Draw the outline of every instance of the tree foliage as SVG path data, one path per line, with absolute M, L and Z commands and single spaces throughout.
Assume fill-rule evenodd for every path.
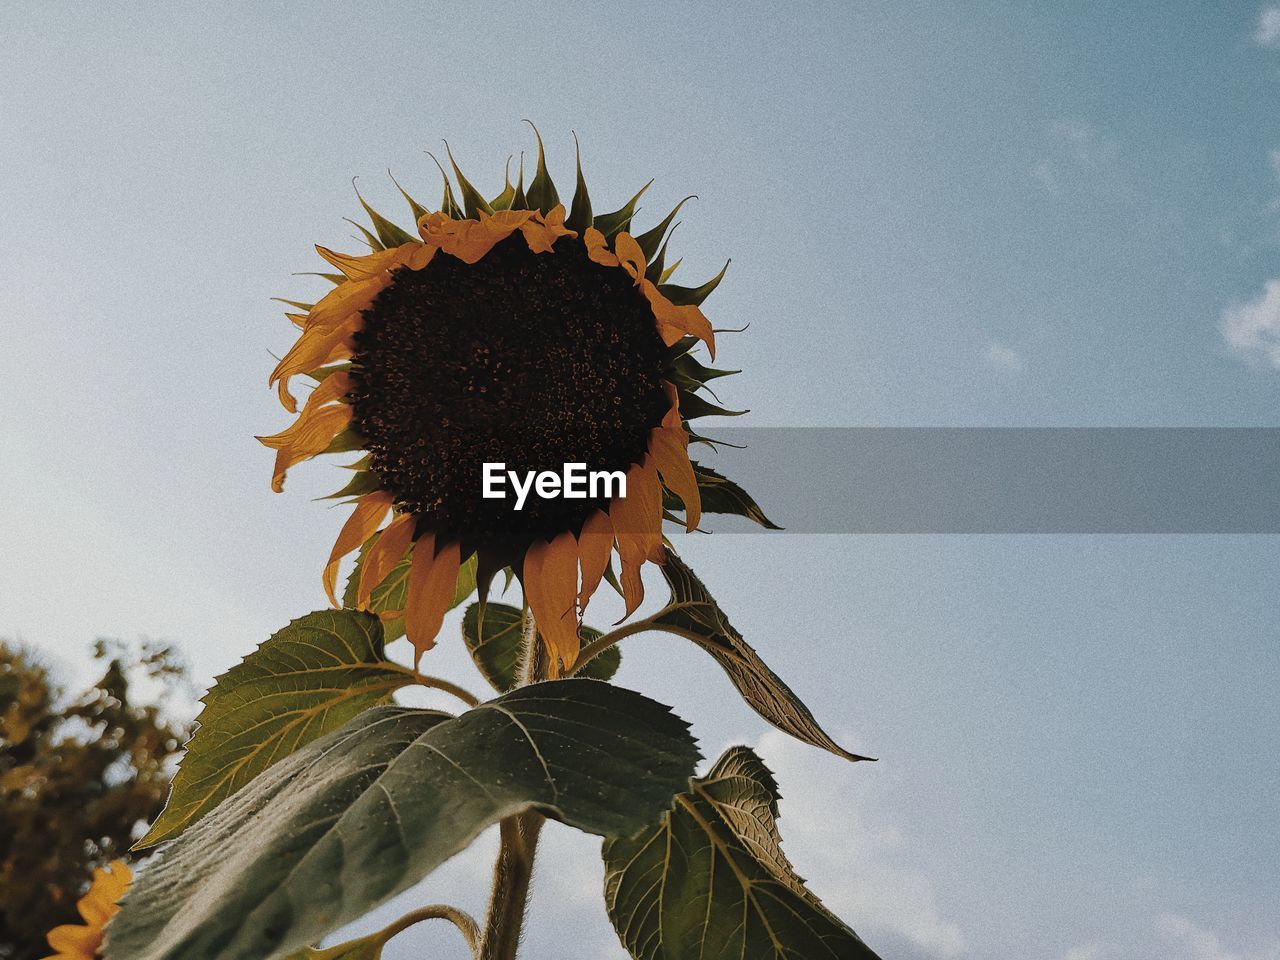
M 0 639 L 0 959 L 23 960 L 46 955 L 45 933 L 56 925 L 78 922 L 75 903 L 87 888 L 92 869 L 125 855 L 144 827 L 163 807 L 174 757 L 186 735 L 184 729 L 154 705 L 137 702 L 138 683 L 155 683 L 164 694 L 173 691 L 183 681 L 183 670 L 169 648 L 145 643 L 137 650 L 100 640 L 94 647 L 94 664 L 101 677 L 85 690 L 72 694 L 61 688 L 45 665 L 24 648 Z

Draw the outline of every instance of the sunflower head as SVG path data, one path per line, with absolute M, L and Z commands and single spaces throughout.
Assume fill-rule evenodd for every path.
M 481 593 L 495 572 L 513 570 L 550 649 L 553 671 L 576 660 L 581 612 L 617 557 L 628 616 L 643 600 L 641 566 L 663 560 L 663 517 L 695 529 L 702 511 L 698 481 L 689 457 L 688 408 L 713 409 L 695 393 L 722 373 L 692 358 L 696 347 L 715 355 L 715 333 L 699 307 L 725 273 L 694 289 L 671 284 L 664 240 L 680 206 L 646 233 L 632 234 L 632 219 L 644 188 L 615 212 L 595 216 L 579 162 L 575 195 L 567 212 L 547 171 L 539 137 L 536 173 L 526 190 L 522 160 L 517 181 L 487 202 L 453 162 L 461 205 L 446 174 L 440 210 L 430 211 L 405 193 L 417 227 L 412 235 L 363 203 L 373 230 L 361 229 L 370 251 L 354 256 L 316 247 L 332 268 L 333 289 L 314 305 L 292 302 L 299 337 L 270 376 L 286 409 L 297 414 L 293 378 L 306 376 L 316 383 L 292 426 L 260 441 L 277 451 L 272 487 L 279 491 L 290 466 L 321 453 L 363 451 L 349 484 L 334 496 L 355 503 L 324 570 L 324 585 L 334 604 L 338 565 L 344 556 L 369 542 L 360 570 L 358 604 L 366 608 L 374 589 L 407 554 L 411 557 L 406 609 L 382 614 L 405 619 L 406 634 L 419 652 L 433 645 L 463 562 L 475 556 Z M 515 511 L 510 500 L 483 496 L 486 463 L 530 475 L 582 464 L 585 473 L 625 477 L 625 495 L 547 496 L 540 489 Z
M 116 859 L 109 867 L 96 869 L 89 891 L 77 902 L 77 908 L 85 923 L 81 925 L 64 925 L 56 927 L 47 934 L 47 941 L 56 952 L 44 960 L 92 960 L 99 956 L 106 924 L 119 910 L 118 903 L 132 881 L 132 874 L 124 862 Z

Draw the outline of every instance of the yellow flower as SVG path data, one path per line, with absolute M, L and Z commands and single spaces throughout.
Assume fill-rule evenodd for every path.
M 702 497 L 688 451 L 691 434 L 681 410 L 699 388 L 717 372 L 688 356 L 701 343 L 714 359 L 715 335 L 699 305 L 720 279 L 694 289 L 669 285 L 663 240 L 677 211 L 638 237 L 629 233 L 637 195 L 618 212 L 594 218 L 580 168 L 571 211 L 566 212 L 546 171 L 540 139 L 537 174 L 526 192 L 523 177 L 487 203 L 453 164 L 465 203 L 460 209 L 447 178 L 441 210 L 428 211 L 407 195 L 419 235 L 413 236 L 366 206 L 378 233 L 365 232 L 372 252 L 357 256 L 316 248 L 333 269 L 334 288 L 316 304 L 297 304 L 300 335 L 270 375 L 288 412 L 299 411 L 290 383 L 302 374 L 317 382 L 292 426 L 260 441 L 277 452 L 272 487 L 280 492 L 288 468 L 319 453 L 365 450 L 351 483 L 338 495 L 355 503 L 324 570 L 323 584 L 334 605 L 339 562 L 378 534 L 361 567 L 359 605 L 366 609 L 374 589 L 407 554 L 411 554 L 406 610 L 382 613 L 385 618 L 404 616 L 406 634 L 419 653 L 433 646 L 463 561 L 475 555 L 482 595 L 494 573 L 507 567 L 518 576 L 551 655 L 552 673 L 574 665 L 582 612 L 617 556 L 628 616 L 642 601 L 641 565 L 663 559 L 662 521 L 680 512 L 689 531 L 699 524 Z M 556 470 L 570 464 L 624 476 L 626 494 L 579 499 L 530 497 L 521 510 L 482 495 L 482 466 L 499 462 L 514 470 Z
M 132 874 L 124 862 L 116 859 L 108 868 L 99 868 L 94 871 L 94 878 L 88 893 L 77 902 L 77 909 L 86 924 L 58 926 L 47 934 L 49 945 L 57 952 L 44 960 L 95 960 L 102 943 L 106 924 L 119 910 L 118 902 L 127 889 L 132 879 Z

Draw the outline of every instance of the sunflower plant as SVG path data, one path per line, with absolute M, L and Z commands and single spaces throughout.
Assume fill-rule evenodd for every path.
M 513 960 L 519 946 L 541 827 L 549 818 L 601 837 L 607 911 L 623 945 L 635 958 L 869 958 L 874 953 L 806 887 L 781 851 L 777 783 L 750 747 L 734 746 L 696 777 L 699 750 L 687 724 L 659 702 L 611 683 L 626 637 L 665 630 L 706 650 L 757 714 L 800 740 L 855 762 L 745 641 L 666 535 L 698 529 L 703 513 L 731 513 L 774 527 L 744 489 L 690 457 L 693 445 L 714 443 L 693 427 L 699 418 L 730 413 L 708 398 L 707 383 L 733 372 L 714 368 L 717 332 L 701 309 L 725 273 L 692 288 L 674 283 L 666 245 L 680 206 L 646 231 L 632 227 L 643 189 L 616 211 L 596 214 L 580 167 L 567 209 L 548 173 L 539 136 L 535 170 L 486 200 L 452 160 L 439 209 L 427 209 L 403 191 L 414 228 L 399 227 L 360 199 L 370 223 L 359 230 L 368 249 L 351 255 L 317 246 L 331 289 L 315 303 L 286 301 L 297 337 L 269 376 L 292 423 L 260 441 L 276 453 L 271 486 L 279 492 L 291 467 L 322 454 L 346 455 L 349 478 L 333 497 L 351 509 L 320 575 L 331 606 L 293 620 L 218 679 L 209 693 L 164 809 L 140 845 L 164 844 L 140 872 L 106 931 L 107 960 L 373 960 L 400 930 L 425 919 L 447 920 L 475 960 Z M 501 836 L 491 895 L 482 915 L 455 904 L 427 904 L 364 939 L 321 947 L 332 933 L 417 883 L 495 824 Z M 537 489 L 520 508 L 481 491 L 486 463 L 545 473 L 576 465 L 624 480 L 615 490 L 565 498 Z M 446 613 L 464 604 L 461 637 L 490 695 L 427 670 Z M 606 583 L 623 599 L 624 619 L 605 632 L 589 626 L 591 600 Z M 396 692 L 415 686 L 431 688 L 458 703 L 454 712 L 396 705 Z M 669 594 L 654 612 L 639 617 L 648 565 L 663 577 Z

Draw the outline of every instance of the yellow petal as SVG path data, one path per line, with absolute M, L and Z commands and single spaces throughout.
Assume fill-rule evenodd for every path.
M 281 403 L 292 414 L 297 410 L 296 401 L 288 389 L 291 377 L 310 372 L 342 356 L 350 356 L 353 335 L 363 325 L 360 313 L 353 313 L 336 326 L 316 327 L 305 330 L 272 372 L 269 383 L 278 384 Z
M 408 266 L 414 269 L 422 269 L 434 254 L 435 249 L 419 242 L 411 242 L 400 246 L 360 256 L 341 254 L 318 245 L 315 250 L 327 261 L 341 272 L 348 280 L 357 281 L 366 280 L 401 266 Z
M 674 345 L 684 334 L 692 335 L 706 343 L 713 360 L 715 356 L 714 333 L 710 323 L 697 306 L 691 305 L 676 306 L 669 301 L 651 281 L 645 279 L 640 281 L 641 290 L 649 301 L 657 322 L 660 335 L 667 346 Z
M 605 511 L 596 511 L 584 524 L 578 538 L 581 575 L 581 585 L 578 597 L 579 610 L 585 610 L 588 602 L 598 587 L 608 564 L 614 541 L 612 522 Z
M 611 501 L 609 512 L 618 546 L 626 606 L 626 617 L 635 611 L 643 599 L 643 586 L 640 576 L 640 567 L 646 559 L 661 557 L 661 489 L 652 459 L 646 456 L 642 464 L 634 465 L 628 472 L 626 479 L 626 495 L 617 497 Z
M 588 227 L 584 232 L 583 236 L 589 259 L 604 266 L 618 266 L 620 262 L 616 256 L 608 250 L 607 243 L 603 234 L 593 227 Z
M 408 586 L 408 600 L 405 616 L 406 635 L 419 655 L 435 645 L 435 639 L 454 594 L 460 567 L 460 547 L 456 541 L 447 544 L 436 554 L 435 534 L 427 534 L 417 541 L 414 548 Z
M 552 675 L 559 675 L 560 660 L 566 669 L 571 669 L 579 653 L 580 641 L 575 601 L 577 592 L 579 559 L 576 540 L 571 532 L 565 531 L 550 542 L 541 541 L 532 545 L 526 553 L 523 568 L 523 586 L 530 610 L 549 649 Z
M 78 925 L 64 925 L 53 928 L 46 936 L 49 945 L 62 954 L 77 958 L 83 957 L 87 960 L 92 960 L 101 944 L 103 939 L 102 929 Z
M 698 526 L 701 511 L 700 494 L 687 450 L 688 435 L 682 427 L 663 426 L 650 431 L 649 451 L 665 485 L 681 499 L 685 508 L 687 530 L 691 532 Z
M 647 265 L 647 260 L 638 242 L 629 234 L 625 232 L 619 232 L 616 236 L 614 242 L 614 248 L 621 265 L 638 284 L 644 276 Z
M 258 437 L 260 442 L 277 450 L 272 480 L 272 491 L 281 492 L 288 469 L 297 463 L 323 452 L 338 434 L 347 428 L 354 413 L 348 403 L 319 408 L 309 417 L 306 410 L 291 427 L 279 434 L 269 437 Z
M 543 253 L 550 252 L 556 240 L 561 236 L 576 237 L 578 232 L 564 228 L 565 210 L 563 204 L 558 204 L 545 215 L 534 214 L 530 221 L 520 226 L 528 246 L 533 253 Z
M 340 532 L 324 570 L 323 577 L 324 588 L 331 603 L 336 609 L 340 605 L 336 597 L 336 579 L 341 559 L 359 547 L 375 533 L 391 507 L 392 498 L 389 493 L 379 490 L 366 495 L 358 503 Z
M 417 517 L 407 512 L 396 516 L 369 550 L 362 565 L 358 588 L 357 608 L 367 611 L 372 592 L 389 575 L 391 571 L 404 557 L 412 540 Z

